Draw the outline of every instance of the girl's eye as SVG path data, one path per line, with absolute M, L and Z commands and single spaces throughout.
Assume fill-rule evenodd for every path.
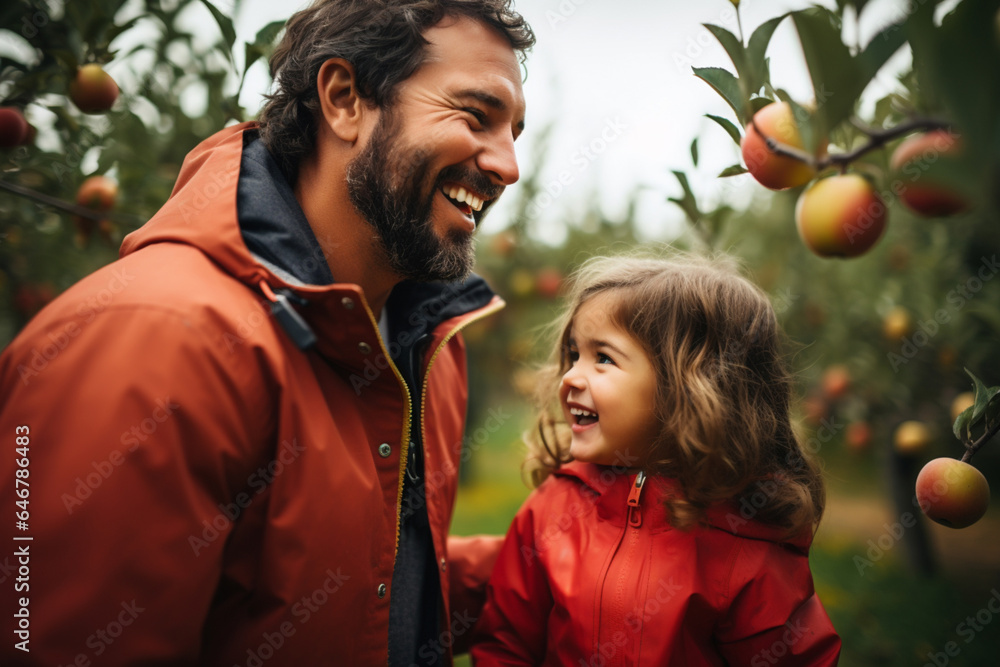
M 571 365 L 572 364 L 579 360 L 579 352 L 573 349 L 569 349 L 566 353 L 567 358 Z
M 599 352 L 597 355 L 597 364 L 610 364 L 614 365 L 615 361 L 607 355 Z

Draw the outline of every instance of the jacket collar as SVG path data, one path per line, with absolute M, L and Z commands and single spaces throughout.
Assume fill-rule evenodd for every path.
M 637 474 L 622 467 L 604 466 L 574 461 L 558 467 L 552 474 L 580 481 L 585 489 L 585 494 L 593 499 L 600 518 L 622 526 L 628 518 L 630 494 L 635 495 L 634 488 Z M 736 536 L 787 544 L 806 552 L 812 542 L 812 531 L 805 530 L 788 539 L 781 528 L 756 521 L 754 508 L 751 500 L 741 503 L 727 502 L 714 505 L 706 510 L 705 523 L 707 527 L 725 531 Z M 643 523 L 650 521 L 656 530 L 670 526 L 664 500 L 681 495 L 679 485 L 675 480 L 661 477 L 650 477 L 645 481 L 639 502 L 643 515 Z
M 333 278 L 328 267 L 325 274 L 318 264 L 326 265 L 318 240 L 300 224 L 305 220 L 286 182 L 275 183 L 275 172 L 267 163 L 269 156 L 252 148 L 251 161 L 243 162 L 245 145 L 255 146 L 256 124 L 251 122 L 228 127 L 205 140 L 187 155 L 169 200 L 145 225 L 125 237 L 120 252 L 121 257 L 159 243 L 181 243 L 198 248 L 231 276 L 261 293 L 263 283 L 274 292 L 285 291 L 296 296 L 296 308 L 318 337 L 317 347 L 327 358 L 337 358 L 350 369 L 364 370 L 370 351 L 380 349 L 377 323 L 358 285 L 323 281 L 325 277 Z M 475 276 L 464 282 L 451 285 L 433 284 L 417 287 L 397 286 L 402 296 L 412 291 L 420 293 L 424 303 L 434 298 L 431 293 L 447 297 L 449 307 L 436 313 L 442 316 L 426 320 L 430 327 L 444 323 L 453 329 L 489 310 L 502 307 L 503 301 L 492 293 L 481 278 Z M 242 229 L 239 190 L 241 174 L 252 178 L 261 193 L 269 192 L 271 196 L 245 199 L 244 215 L 251 218 L 250 241 L 261 254 L 255 254 L 248 246 Z M 270 219 L 287 228 L 269 248 L 261 250 L 261 230 L 275 231 Z M 303 259 L 289 266 L 287 259 L 312 244 Z M 260 208 L 258 199 L 266 200 L 270 208 Z

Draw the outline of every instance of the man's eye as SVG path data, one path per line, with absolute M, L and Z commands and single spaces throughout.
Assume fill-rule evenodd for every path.
M 486 114 L 480 110 L 476 108 L 464 108 L 463 110 L 474 118 L 479 125 L 484 125 L 486 120 Z

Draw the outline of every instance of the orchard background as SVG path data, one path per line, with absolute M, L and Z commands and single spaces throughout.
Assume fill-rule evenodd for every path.
M 824 463 L 830 494 L 811 560 L 818 591 L 844 640 L 843 665 L 994 665 L 1000 642 L 1000 509 L 995 504 L 973 525 L 958 531 L 927 521 L 914 502 L 914 480 L 925 461 L 942 456 L 961 458 L 965 449 L 953 432 L 957 400 L 975 387 L 966 369 L 984 381 L 973 440 L 998 421 L 996 403 L 986 406 L 986 389 L 1000 379 L 1000 124 L 1000 1 L 991 0 L 798 3 L 708 0 L 714 21 L 686 26 L 687 39 L 654 62 L 617 61 L 614 50 L 601 53 L 615 68 L 642 71 L 650 91 L 608 88 L 637 107 L 667 110 L 657 66 L 666 63 L 718 95 L 707 119 L 684 137 L 685 152 L 643 149 L 643 159 L 656 163 L 656 174 L 614 194 L 624 205 L 608 206 L 596 173 L 611 142 L 631 147 L 626 124 L 613 116 L 572 138 L 583 150 L 565 150 L 557 140 L 561 122 L 590 101 L 576 98 L 551 110 L 528 107 L 535 129 L 518 148 L 523 177 L 485 224 L 479 247 L 479 270 L 509 302 L 507 309 L 467 330 L 472 375 L 466 462 L 454 530 L 459 533 L 503 532 L 528 490 L 520 480 L 521 432 L 529 426 L 530 366 L 549 352 L 538 327 L 553 318 L 565 275 L 588 256 L 634 247 L 725 251 L 739 257 L 751 277 L 768 291 L 789 337 L 802 438 Z M 283 22 L 263 19 L 241 38 L 233 21 L 242 4 L 191 0 L 19 0 L 0 7 L 0 106 L 20 110 L 35 129 L 19 145 L 0 149 L 0 339 L 4 345 L 46 303 L 88 272 L 115 259 L 121 237 L 150 217 L 167 198 L 185 153 L 225 124 L 252 118 L 260 106 L 240 89 L 259 74 Z M 738 146 L 750 120 L 768 101 L 791 103 L 803 156 L 826 178 L 845 170 L 862 175 L 882 201 L 886 230 L 864 254 L 846 259 L 819 257 L 802 242 L 794 210 L 808 183 L 773 192 L 755 183 Z M 565 37 L 588 17 L 610 17 L 616 10 L 602 0 L 525 0 L 519 4 L 541 40 L 527 68 L 536 73 L 546 40 Z M 67 96 L 78 67 L 97 62 L 113 76 L 122 92 L 109 111 L 85 115 Z M 962 199 L 965 209 L 948 217 L 919 217 L 899 202 L 899 187 L 932 181 Z M 962 151 L 925 149 L 909 170 L 892 169 L 889 158 L 906 137 L 941 127 L 960 139 Z M 86 178 L 103 175 L 117 183 L 117 197 L 109 211 L 79 209 L 76 193 Z M 1000 454 L 995 442 L 978 450 L 972 463 L 995 485 L 1000 476 Z M 807 76 L 807 90 L 783 79 L 775 54 L 797 61 Z M 768 43 L 771 35 L 791 34 L 801 46 L 791 55 Z M 829 156 L 858 155 L 849 165 L 821 159 L 824 143 Z M 648 205 L 651 197 L 676 207 L 672 214 Z M 822 202 L 836 212 L 847 199 Z M 720 154 L 732 167 L 717 168 Z

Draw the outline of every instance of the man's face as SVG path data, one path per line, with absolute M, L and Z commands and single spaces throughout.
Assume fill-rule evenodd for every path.
M 473 233 L 491 205 L 507 186 L 518 179 L 518 170 L 512 144 L 523 127 L 524 104 L 518 60 L 506 38 L 487 26 L 467 18 L 447 18 L 423 34 L 429 43 L 424 64 L 397 88 L 395 104 L 382 110 L 379 122 L 361 153 L 347 167 L 348 190 L 352 203 L 375 230 L 390 270 L 404 278 L 423 281 L 461 279 L 468 275 L 474 263 Z

